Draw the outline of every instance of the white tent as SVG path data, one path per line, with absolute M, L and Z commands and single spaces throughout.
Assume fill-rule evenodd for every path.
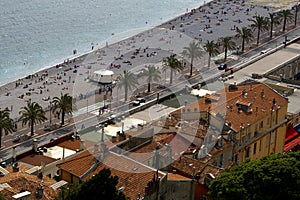
M 97 82 L 101 83 L 108 84 L 113 82 L 113 77 L 114 73 L 113 71 L 102 69 L 104 70 L 99 70 L 94 72 L 92 76 L 92 79 Z
M 211 91 L 203 89 L 193 89 L 191 92 L 191 94 L 197 96 L 202 97 L 206 95 L 207 94 L 211 94 L 215 92 L 216 91 Z

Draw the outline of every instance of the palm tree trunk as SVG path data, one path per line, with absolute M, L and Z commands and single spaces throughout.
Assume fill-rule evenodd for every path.
M 242 54 L 244 52 L 245 40 L 243 37 L 242 44 L 242 50 L 241 48 Z
M 286 18 L 284 18 L 283 28 L 283 32 L 285 32 L 286 26 Z
M 148 85 L 148 93 L 150 93 L 151 88 L 151 84 L 149 80 Z
M 273 32 L 273 22 L 270 27 L 270 37 L 272 40 Z
M 31 119 L 31 128 L 30 126 L 31 130 L 31 136 L 35 135 L 34 134 L 34 119 Z
M 190 78 L 192 76 L 193 64 L 193 57 L 191 57 L 190 71 Z
M 297 23 L 297 21 L 298 9 L 300 8 L 296 7 L 295 14 L 294 24 L 296 27 Z
M 260 29 L 258 29 L 257 42 L 257 46 L 259 44 L 260 34 Z
M 211 54 L 209 54 L 208 61 L 208 68 L 210 68 L 211 58 Z
M 0 128 L 0 149 L 2 146 L 2 131 L 3 133 L 2 129 L 3 130 L 1 126 Z
M 170 77 L 170 86 L 172 84 L 173 78 L 173 69 L 171 68 L 170 72 L 171 70 Z
M 227 48 L 225 48 L 224 54 L 225 52 L 224 58 L 224 62 L 226 62 L 227 58 Z
M 127 101 L 128 89 L 127 85 L 124 86 L 125 90 L 125 103 Z
M 61 125 L 64 125 L 65 111 L 66 110 L 62 109 L 62 114 Z

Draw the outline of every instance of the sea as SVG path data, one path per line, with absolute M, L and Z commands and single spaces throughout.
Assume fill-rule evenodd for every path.
M 0 85 L 2 85 L 34 73 L 43 69 L 48 68 L 74 56 L 74 50 L 80 55 L 91 51 L 92 45 L 95 49 L 104 46 L 108 41 L 112 43 L 159 25 L 194 8 L 198 7 L 209 1 L 199 0 L 8 0 L 0 0 Z

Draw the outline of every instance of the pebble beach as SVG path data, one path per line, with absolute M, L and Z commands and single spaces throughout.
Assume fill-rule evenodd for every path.
M 184 47 L 194 40 L 204 44 L 208 40 L 213 40 L 217 42 L 220 37 L 233 36 L 236 34 L 236 27 L 240 28 L 250 25 L 253 18 L 257 15 L 268 16 L 269 13 L 278 10 L 277 4 L 270 4 L 265 1 L 233 1 L 225 0 L 223 1 L 213 1 L 193 10 L 189 10 L 183 15 L 177 17 L 156 27 L 112 44 L 108 44 L 102 48 L 94 49 L 87 54 L 67 60 L 58 65 L 54 66 L 5 85 L 0 88 L 0 108 L 10 110 L 12 119 L 18 120 L 19 115 L 19 111 L 21 107 L 25 106 L 27 102 L 38 102 L 44 109 L 49 108 L 50 102 L 53 97 L 60 96 L 61 93 L 68 93 L 74 97 L 78 102 L 86 98 L 84 97 L 95 95 L 95 91 L 99 90 L 99 85 L 91 80 L 94 71 L 104 69 L 108 69 L 114 71 L 114 78 L 125 70 L 129 70 L 134 73 L 138 73 L 143 69 L 145 65 L 155 65 L 159 66 L 163 59 L 173 53 L 180 55 Z M 195 70 L 201 70 L 206 67 L 207 61 L 207 54 L 195 62 Z M 93 104 L 97 100 L 92 100 L 88 104 Z M 114 91 L 114 96 L 121 91 Z

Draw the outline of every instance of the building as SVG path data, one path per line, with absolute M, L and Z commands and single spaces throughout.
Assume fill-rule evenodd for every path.
M 186 121 L 186 126 L 179 131 L 183 134 L 190 134 L 192 128 L 194 128 L 194 136 L 200 138 L 198 144 L 200 147 L 198 158 L 204 157 L 208 155 L 213 156 L 218 166 L 225 167 L 245 161 L 247 158 L 254 159 L 259 158 L 274 153 L 282 153 L 285 141 L 287 119 L 286 119 L 288 100 L 266 85 L 261 83 L 251 81 L 247 81 L 238 85 L 231 85 L 222 90 L 212 94 L 208 94 L 197 101 L 183 107 L 172 113 L 171 116 L 180 120 L 182 125 Z

